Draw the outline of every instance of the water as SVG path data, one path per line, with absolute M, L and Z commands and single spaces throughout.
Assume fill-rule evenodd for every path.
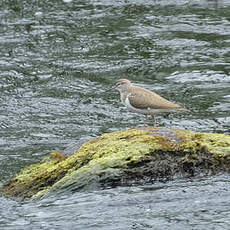
M 230 76 L 230 5 L 229 1 L 115 1 L 44 1 L 1 1 L 0 12 L 0 139 L 0 182 L 4 182 L 26 165 L 39 161 L 51 151 L 64 148 L 77 140 L 96 137 L 104 133 L 145 124 L 143 116 L 127 112 L 120 103 L 118 94 L 103 92 L 119 78 L 126 78 L 188 108 L 192 110 L 191 114 L 182 116 L 174 115 L 169 118 L 160 117 L 161 125 L 197 131 L 226 133 L 230 135 Z M 72 229 L 208 229 L 228 229 L 229 213 L 227 194 L 228 186 L 228 176 L 220 176 L 191 181 L 186 180 L 182 181 L 176 180 L 163 185 L 157 183 L 146 187 L 116 188 L 108 190 L 74 194 L 47 199 L 39 202 L 22 204 L 16 201 L 0 198 L 0 229 L 62 229 L 64 225 Z
M 127 187 L 84 193 L 76 193 L 69 195 L 54 197 L 37 202 L 31 202 L 24 204 L 3 199 L 0 200 L 1 207 L 7 206 L 3 213 L 0 223 L 6 229 L 28 230 L 35 229 L 87 229 L 91 230 L 108 229 L 116 230 L 127 229 L 127 230 L 140 229 L 229 229 L 230 217 L 229 203 L 228 201 L 230 185 L 228 176 L 217 176 L 209 178 L 198 178 L 194 180 L 180 180 L 163 184 L 159 183 L 154 185 L 149 185 L 137 187 Z

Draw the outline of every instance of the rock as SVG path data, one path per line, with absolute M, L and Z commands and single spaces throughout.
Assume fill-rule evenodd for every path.
M 222 172 L 229 172 L 230 168 L 230 136 L 222 134 L 198 133 L 186 130 L 179 130 L 168 128 L 145 127 L 141 129 L 131 129 L 104 134 L 100 137 L 89 141 L 82 145 L 73 155 L 69 155 L 69 149 L 67 153 L 56 152 L 52 153 L 40 163 L 30 165 L 26 167 L 13 178 L 6 182 L 0 189 L 0 193 L 9 197 L 19 197 L 23 199 L 31 198 L 36 199 L 60 192 L 79 191 L 93 189 L 105 188 L 123 185 L 151 183 L 157 180 L 162 180 L 166 181 L 178 177 L 190 177 L 198 175 L 205 175 L 214 174 Z M 74 148 L 71 147 L 71 154 Z

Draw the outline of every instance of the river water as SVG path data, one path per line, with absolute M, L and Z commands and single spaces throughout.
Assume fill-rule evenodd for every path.
M 61 150 L 75 142 L 95 137 L 107 132 L 145 125 L 146 121 L 143 116 L 129 112 L 120 103 L 117 92 L 104 92 L 118 79 L 127 78 L 133 82 L 156 92 L 165 97 L 190 109 L 192 113 L 184 115 L 173 115 L 159 118 L 159 125 L 196 131 L 230 133 L 230 2 L 226 0 L 219 1 L 205 0 L 141 1 L 117 0 L 56 1 L 2 0 L 0 7 L 0 48 L 1 52 L 0 65 L 0 183 L 4 182 L 26 165 L 39 161 L 53 150 Z M 41 201 L 24 203 L 0 197 L 0 229 L 106 229 L 229 229 L 230 223 L 229 192 L 230 187 L 228 174 L 210 177 L 189 179 L 176 179 L 165 184 L 157 183 L 152 185 L 116 188 L 97 191 L 58 195 Z

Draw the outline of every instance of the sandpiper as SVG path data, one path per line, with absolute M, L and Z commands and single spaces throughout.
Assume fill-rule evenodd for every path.
M 154 126 L 155 124 L 155 119 L 154 115 L 160 113 L 167 113 L 179 111 L 184 112 L 189 112 L 189 110 L 177 104 L 171 102 L 157 94 L 151 91 L 144 88 L 138 86 L 134 86 L 129 80 L 125 79 L 120 79 L 112 89 L 117 89 L 120 93 L 120 97 L 123 104 L 131 111 L 147 115 L 152 115 L 154 120 Z

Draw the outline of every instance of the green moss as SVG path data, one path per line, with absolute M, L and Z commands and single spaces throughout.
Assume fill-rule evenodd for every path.
M 24 197 L 22 198 L 30 197 L 34 194 L 49 187 L 62 177 L 63 177 L 66 172 L 65 168 L 60 167 L 60 163 L 66 158 L 63 154 L 56 152 L 55 153 L 51 153 L 49 157 L 45 158 L 41 163 L 34 164 L 27 166 L 19 173 L 12 179 L 5 184 L 3 188 L 8 188 L 6 189 L 1 189 L 4 195 L 9 196 Z
M 68 157 L 58 152 L 52 154 L 46 158 L 40 163 L 31 165 L 26 167 L 12 179 L 5 183 L 1 189 L 1 193 L 9 197 L 36 198 L 61 190 L 69 189 L 75 190 L 99 187 L 105 185 L 125 184 L 132 180 L 133 181 L 145 178 L 149 178 L 152 180 L 163 177 L 168 178 L 178 173 L 193 175 L 207 169 L 213 172 L 221 171 L 228 171 L 230 168 L 230 136 L 221 134 L 197 133 L 186 130 L 177 130 L 162 128 L 147 128 L 143 129 L 131 129 L 104 134 L 100 137 L 89 141 L 81 146 L 77 153 Z
M 176 131 L 178 132 L 180 137 L 183 141 L 183 143 L 180 147 L 185 151 L 192 153 L 191 152 L 195 153 L 202 150 L 214 155 L 218 154 L 225 155 L 230 155 L 230 136 L 228 135 L 221 134 L 205 133 L 194 133 L 189 131 L 179 130 L 181 131 Z

